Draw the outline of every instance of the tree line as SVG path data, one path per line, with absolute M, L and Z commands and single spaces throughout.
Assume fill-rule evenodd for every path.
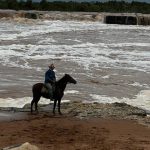
M 19 0 L 1 0 L 0 3 L 0 9 L 4 9 L 23 10 L 33 10 L 52 11 L 69 11 L 69 12 L 73 11 L 92 12 L 103 12 L 122 13 L 141 13 L 150 14 L 150 4 L 148 3 L 142 2 L 138 2 L 134 1 L 130 3 L 123 1 L 116 1 L 116 0 L 105 2 L 96 2 L 98 1 L 92 2 L 79 2 L 73 1 L 67 2 L 57 1 L 49 2 L 46 0 L 41 0 L 41 2 L 32 2 L 32 0 L 22 1 L 24 0 L 17 1 Z

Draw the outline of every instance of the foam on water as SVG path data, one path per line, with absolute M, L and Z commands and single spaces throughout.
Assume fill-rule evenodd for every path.
M 13 107 L 22 108 L 26 105 L 24 104 L 30 104 L 32 99 L 32 97 L 23 97 L 21 98 L 14 98 L 16 99 L 10 98 L 0 98 L 0 107 Z M 50 99 L 41 98 L 39 102 L 39 104 L 49 104 L 54 102 L 49 100 Z M 64 102 L 68 102 L 71 100 L 62 100 L 62 104 Z
M 116 45 L 114 46 L 117 47 L 117 44 L 111 44 L 101 43 L 97 44 L 89 43 L 84 43 L 86 44 L 64 45 L 17 45 L 15 44 L 7 46 L 0 46 L 0 52 L 1 56 L 0 60 L 1 64 L 6 65 L 30 69 L 33 67 L 28 63 L 28 60 L 37 60 L 54 58 L 57 59 L 71 60 L 78 63 L 83 66 L 87 69 L 89 69 L 89 66 L 92 65 L 99 67 L 114 67 L 122 69 L 126 69 L 127 68 L 136 70 L 149 71 L 150 69 L 150 60 L 149 62 L 150 55 L 150 51 L 145 50 L 139 51 L 135 50 L 131 51 L 126 51 L 126 52 L 122 49 L 114 50 L 114 48 L 112 48 L 112 45 Z M 140 47 L 139 43 L 135 44 L 136 43 L 127 43 L 121 44 L 120 42 L 119 47 L 125 47 L 125 45 L 135 46 Z M 143 43 L 143 45 L 149 47 L 150 45 L 149 43 Z M 15 57 L 17 59 L 11 59 Z M 23 61 L 23 64 L 19 63 Z M 141 43 L 141 47 L 143 47 L 142 45 Z
M 12 98 L 0 98 L 0 107 L 14 107 L 21 108 L 26 104 L 31 103 L 31 100 L 34 98 L 30 97 L 23 97 L 21 98 L 14 98 L 16 99 Z M 39 102 L 39 104 L 45 104 L 54 103 L 48 99 L 42 98 L 41 98 Z M 65 90 L 65 95 L 70 94 L 78 94 L 79 92 L 80 91 L 72 90 L 67 90 L 66 92 Z M 67 102 L 71 100 L 64 100 L 63 98 L 62 102 Z
M 126 103 L 130 105 L 138 107 L 148 111 L 150 111 L 150 90 L 143 90 L 137 94 L 136 98 L 132 99 L 126 98 L 125 97 L 121 99 L 114 97 L 108 97 L 104 95 L 101 95 L 91 94 L 91 98 L 95 100 L 96 102 L 103 103 L 108 103 L 121 102 Z
M 150 88 L 150 86 L 146 84 L 140 84 L 139 82 L 135 82 L 131 84 L 128 85 L 130 85 L 140 87 L 144 87 L 148 89 Z
M 76 90 L 68 90 L 70 91 L 66 91 L 64 92 L 65 96 L 67 94 L 76 94 L 80 92 Z
M 92 100 L 91 102 L 108 103 L 120 102 L 129 104 L 130 105 L 138 107 L 148 111 L 149 113 L 150 111 L 150 90 L 141 90 L 134 99 L 125 98 L 125 97 L 120 99 L 115 97 L 110 97 L 103 95 L 90 94 Z M 32 97 L 24 97 L 20 98 L 15 98 L 17 99 L 9 98 L 0 98 L 0 107 L 15 107 L 22 108 L 25 104 L 30 103 L 31 103 Z M 39 102 L 41 104 L 45 104 L 54 103 L 49 100 L 50 99 L 41 98 Z M 71 94 L 75 93 L 77 94 L 80 92 L 78 91 L 73 90 L 69 91 L 66 91 L 65 94 Z M 64 100 L 61 102 L 68 102 L 71 100 Z

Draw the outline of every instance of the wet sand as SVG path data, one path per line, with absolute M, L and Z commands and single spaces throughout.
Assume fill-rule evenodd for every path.
M 134 121 L 129 120 L 107 119 L 98 118 L 88 119 L 83 119 L 83 120 L 72 117 L 65 115 L 59 116 L 58 114 L 54 116 L 49 113 L 39 112 L 41 113 L 32 115 L 29 113 L 24 113 L 27 115 L 18 119 L 9 119 L 3 120 L 1 118 L 0 125 L 0 148 L 3 148 L 9 146 L 21 144 L 28 142 L 39 147 L 42 150 L 66 150 L 66 148 L 70 150 L 130 150 L 150 150 L 150 130 L 148 127 L 141 125 Z

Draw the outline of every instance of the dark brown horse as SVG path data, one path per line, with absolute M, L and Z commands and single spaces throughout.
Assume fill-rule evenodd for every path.
M 53 108 L 53 112 L 55 115 L 55 109 L 57 101 L 58 101 L 58 110 L 59 114 L 61 114 L 60 107 L 61 100 L 64 94 L 64 90 L 65 90 L 67 84 L 70 83 L 76 84 L 77 83 L 75 79 L 73 79 L 70 75 L 66 74 L 65 73 L 64 77 L 63 77 L 55 83 L 55 90 L 53 94 L 54 105 Z M 37 106 L 38 108 L 38 102 L 42 96 L 43 97 L 49 99 L 48 92 L 47 93 L 45 89 L 45 91 L 42 89 L 46 87 L 45 86 L 43 83 L 38 83 L 34 85 L 33 86 L 32 90 L 33 94 L 33 100 L 31 102 L 31 114 L 33 111 L 33 107 L 32 109 L 34 102 L 35 104 L 35 111 L 38 111 Z

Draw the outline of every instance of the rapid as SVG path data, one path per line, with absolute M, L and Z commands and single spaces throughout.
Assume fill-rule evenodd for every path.
M 32 21 L 25 21 L 3 20 L 1 18 L 0 23 L 0 107 L 23 107 L 26 103 L 30 103 L 32 99 L 32 85 L 38 82 L 44 82 L 44 74 L 50 63 L 54 63 L 56 67 L 56 76 L 59 80 L 65 73 L 69 74 L 77 80 L 78 84 L 74 86 L 70 84 L 65 92 L 64 101 L 70 101 L 77 100 L 85 102 L 95 102 L 104 103 L 123 102 L 150 111 L 150 26 L 111 25 L 105 24 L 101 22 L 83 21 L 40 20 Z M 51 101 L 43 99 L 39 102 L 48 104 Z

